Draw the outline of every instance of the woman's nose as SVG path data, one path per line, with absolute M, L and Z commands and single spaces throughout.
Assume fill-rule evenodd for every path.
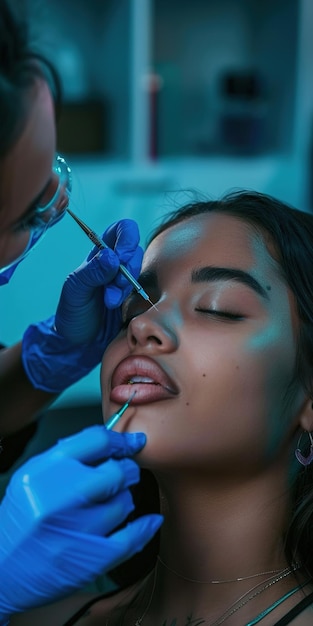
M 130 322 L 128 328 L 128 340 L 131 348 L 139 347 L 144 348 L 150 352 L 172 352 L 176 350 L 178 346 L 178 336 L 174 326 L 176 326 L 173 313 L 166 312 L 166 313 L 151 307 L 145 312 L 133 318 Z

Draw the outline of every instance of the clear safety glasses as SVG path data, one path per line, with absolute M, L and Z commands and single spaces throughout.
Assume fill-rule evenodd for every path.
M 68 205 L 70 195 L 72 188 L 72 181 L 71 170 L 63 157 L 59 155 L 56 155 L 52 171 L 52 177 L 37 206 L 35 211 L 33 227 L 44 230 L 57 220 L 64 215 L 65 210 Z
M 68 206 L 72 187 L 72 181 L 71 170 L 63 157 L 56 154 L 52 170 L 52 175 L 48 185 L 41 197 L 39 202 L 30 216 L 28 216 L 20 226 L 29 232 L 29 239 L 25 248 L 21 254 L 14 260 L 6 266 L 0 269 L 0 274 L 14 269 L 41 240 L 47 230 L 64 216 L 66 207 Z

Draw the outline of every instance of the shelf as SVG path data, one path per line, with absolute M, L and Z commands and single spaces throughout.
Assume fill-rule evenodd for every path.
M 144 163 L 148 160 L 168 156 L 208 156 L 232 154 L 239 157 L 291 150 L 293 146 L 297 79 L 297 53 L 299 46 L 299 22 L 304 0 L 193 0 L 111 0 L 56 0 L 52 7 L 41 10 L 41 24 L 47 50 L 60 73 L 64 88 L 65 106 L 85 105 L 77 129 L 80 135 L 89 109 L 90 123 L 95 121 L 92 104 L 98 103 L 99 116 L 103 108 L 103 138 L 94 148 L 100 150 L 109 158 L 126 159 L 131 163 Z M 95 123 L 90 131 L 98 135 Z M 86 141 L 86 152 L 93 149 Z
M 155 133 L 158 141 L 157 154 L 210 154 L 227 153 L 252 155 L 264 152 L 282 151 L 290 148 L 292 137 L 292 123 L 294 108 L 298 31 L 299 3 L 292 0 L 243 0 L 234 2 L 227 0 L 202 0 L 171 2 L 164 0 L 155 0 L 153 15 L 153 69 L 159 78 L 159 88 L 155 96 L 154 115 Z

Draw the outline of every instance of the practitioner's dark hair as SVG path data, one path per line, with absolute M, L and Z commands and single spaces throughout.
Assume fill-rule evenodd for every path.
M 313 218 L 311 214 L 300 211 L 270 196 L 255 192 L 239 191 L 227 195 L 220 199 L 190 203 L 170 213 L 153 232 L 149 239 L 149 243 L 164 231 L 190 218 L 209 213 L 222 213 L 239 219 L 252 226 L 262 237 L 275 261 L 282 277 L 293 293 L 296 303 L 299 320 L 299 328 L 297 342 L 297 356 L 293 376 L 285 399 L 287 403 L 293 392 L 295 382 L 300 381 L 313 401 Z M 313 577 L 313 464 L 305 468 L 300 465 L 291 485 L 293 507 L 290 524 L 286 530 L 285 539 L 286 555 L 291 565 L 300 561 L 307 570 L 309 577 Z M 134 578 L 139 578 L 140 574 L 152 568 L 155 562 L 157 545 L 157 536 L 153 543 L 137 557 L 137 570 L 129 567 L 132 574 L 127 582 L 134 582 Z M 144 505 L 145 497 L 141 494 L 139 510 L 132 516 L 158 510 L 158 498 L 152 475 L 147 472 L 146 483 L 143 487 L 145 493 L 151 495 L 147 499 L 148 505 Z M 124 580 L 123 564 L 112 573 L 114 579 L 117 572 L 120 576 L 115 579 L 122 585 Z M 134 563 L 131 559 L 129 565 Z
M 0 129 L 0 159 L 5 156 L 19 136 L 23 129 L 27 110 L 27 96 L 36 79 L 40 77 L 45 79 L 49 85 L 57 105 L 60 100 L 60 83 L 56 72 L 51 62 L 32 46 L 27 1 L 25 0 L 0 0 L 0 118 L 1 122 Z

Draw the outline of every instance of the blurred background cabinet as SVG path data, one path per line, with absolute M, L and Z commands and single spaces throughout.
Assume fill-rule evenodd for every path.
M 86 154 L 97 153 L 108 158 L 136 162 L 167 158 L 210 157 L 218 155 L 251 156 L 270 154 L 284 155 L 293 150 L 295 125 L 299 112 L 299 80 L 304 69 L 309 80 L 310 42 L 306 40 L 306 24 L 312 25 L 312 3 L 307 0 L 178 0 L 56 0 L 42 5 L 37 17 L 39 43 L 56 65 L 62 79 L 64 94 L 63 116 L 67 124 L 60 120 L 60 149 L 66 152 Z M 92 132 L 92 122 L 98 137 L 93 146 L 84 146 Z M 68 126 L 78 129 L 70 142 Z M 80 150 L 77 146 L 77 134 L 82 136 Z M 79 126 L 79 116 L 85 123 Z
M 72 208 L 92 227 L 100 233 L 114 220 L 128 217 L 139 222 L 143 246 L 150 231 L 166 211 L 199 196 L 216 197 L 230 190 L 246 188 L 268 193 L 307 211 L 311 210 L 311 172 L 313 92 L 312 70 L 313 52 L 313 2 L 309 0 L 135 0 L 58 0 L 50 2 L 34 0 L 36 23 L 34 34 L 39 46 L 57 66 L 63 86 L 64 100 L 59 119 L 59 149 L 70 163 L 73 173 Z M 89 242 L 68 216 L 47 235 L 45 241 L 19 268 L 12 283 L 0 290 L 0 308 L 1 341 L 8 344 L 18 340 L 27 325 L 51 314 L 55 309 L 65 275 L 80 263 L 89 250 Z M 95 371 L 63 394 L 57 404 L 69 405 L 100 401 L 99 370 Z

